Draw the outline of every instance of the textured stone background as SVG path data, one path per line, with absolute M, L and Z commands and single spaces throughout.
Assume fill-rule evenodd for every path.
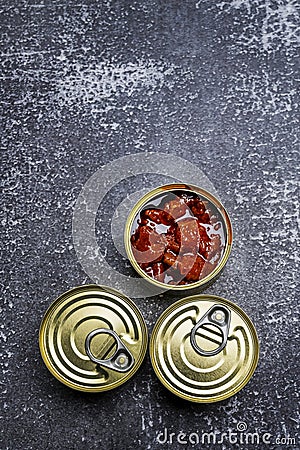
M 2 190 L 1 211 L 2 236 L 1 305 L 1 396 L 1 449 L 137 449 L 185 448 L 176 441 L 178 433 L 235 432 L 240 421 L 247 422 L 249 432 L 270 433 L 272 445 L 260 444 L 259 448 L 290 448 L 294 446 L 275 443 L 276 438 L 295 438 L 298 449 L 297 379 L 299 375 L 297 353 L 297 301 L 296 297 L 299 194 L 297 190 L 299 136 L 297 80 L 299 76 L 299 11 L 296 0 L 278 0 L 122 1 L 12 0 L 1 3 L 2 40 L 1 45 Z M 246 388 L 227 401 L 207 406 L 185 403 L 164 389 L 153 373 L 148 357 L 137 375 L 116 391 L 99 395 L 87 395 L 68 389 L 52 377 L 41 360 L 38 347 L 38 328 L 44 312 L 54 298 L 71 287 L 91 281 L 80 266 L 72 244 L 72 215 L 74 204 L 85 182 L 101 166 L 120 156 L 147 151 L 179 155 L 202 169 L 216 188 L 231 216 L 235 233 L 235 245 L 223 275 L 207 292 L 224 296 L 238 303 L 255 322 L 261 343 L 261 354 L 258 369 Z M 147 187 L 156 178 L 145 175 L 125 181 L 106 199 L 105 208 L 120 202 L 136 187 Z M 164 298 L 136 299 L 151 329 L 158 316 L 173 300 Z M 175 435 L 175 443 L 160 445 L 156 436 L 166 428 Z M 107 238 L 101 247 L 114 259 L 113 242 Z M 213 448 L 238 448 L 227 440 Z

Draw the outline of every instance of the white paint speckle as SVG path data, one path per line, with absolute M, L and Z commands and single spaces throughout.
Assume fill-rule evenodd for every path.
M 166 78 L 173 73 L 173 68 L 162 63 L 149 60 L 136 63 L 116 64 L 109 62 L 94 63 L 88 67 L 78 63 L 71 64 L 64 68 L 65 75 L 59 80 L 57 98 L 64 104 L 72 104 L 77 102 L 86 103 L 95 103 L 114 99 L 114 97 L 123 94 L 130 97 L 137 91 L 144 91 L 147 95 L 151 95 L 162 87 Z M 114 124 L 115 130 L 119 124 Z

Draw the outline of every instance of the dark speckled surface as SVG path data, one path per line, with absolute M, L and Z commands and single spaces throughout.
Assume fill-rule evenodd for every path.
M 1 246 L 2 250 L 0 339 L 1 343 L 1 449 L 72 449 L 253 448 L 298 448 L 298 335 L 297 262 L 299 195 L 298 187 L 299 135 L 297 81 L 299 77 L 299 9 L 297 0 L 152 1 L 17 1 L 1 2 L 1 92 L 2 146 Z M 38 329 L 45 310 L 58 295 L 71 287 L 91 281 L 78 262 L 72 239 L 72 214 L 77 197 L 86 182 L 98 168 L 121 156 L 148 151 L 180 156 L 202 169 L 216 189 L 232 218 L 236 243 L 223 275 L 206 292 L 221 295 L 239 304 L 255 322 L 261 344 L 260 362 L 254 376 L 244 390 L 227 401 L 206 406 L 183 402 L 164 389 L 153 373 L 148 356 L 136 376 L 114 392 L 95 395 L 72 391 L 54 379 L 43 364 L 38 350 Z M 134 189 L 165 181 L 163 176 L 145 175 L 125 181 L 108 196 L 103 207 L 116 206 Z M 136 298 L 151 330 L 160 313 L 173 301 L 169 297 Z M 236 432 L 244 421 L 250 433 L 258 433 L 261 442 L 255 446 L 241 442 L 241 432 L 229 439 L 228 432 Z M 107 237 L 101 245 L 116 266 L 126 266 L 120 255 L 115 256 L 112 240 Z M 196 442 L 198 437 L 211 432 L 218 438 L 216 444 L 183 444 L 179 441 Z M 163 445 L 164 435 L 166 428 L 169 441 Z

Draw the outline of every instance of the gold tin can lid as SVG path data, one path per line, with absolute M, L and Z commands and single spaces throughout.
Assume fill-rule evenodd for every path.
M 148 339 L 147 329 L 143 318 L 139 310 L 132 300 L 115 290 L 104 286 L 92 285 L 85 285 L 73 289 L 63 294 L 51 304 L 42 321 L 40 329 L 39 342 L 42 357 L 48 369 L 61 382 L 74 389 L 87 392 L 100 392 L 115 388 L 127 381 L 137 370 L 143 361 L 146 352 Z
M 222 271 L 229 257 L 231 250 L 233 238 L 233 234 L 231 222 L 228 214 L 225 208 L 219 200 L 213 195 L 207 191 L 197 186 L 182 184 L 168 184 L 156 188 L 145 194 L 135 205 L 132 209 L 127 219 L 124 234 L 124 240 L 126 253 L 131 264 L 138 274 L 157 288 L 163 288 L 163 290 L 186 291 L 200 288 L 202 289 L 211 284 Z M 203 201 L 211 210 L 212 215 L 218 220 L 219 231 L 215 231 L 211 225 L 210 234 L 221 238 L 222 249 L 219 255 L 219 260 L 211 264 L 207 260 L 203 268 L 199 279 L 184 284 L 184 281 L 177 283 L 163 281 L 148 274 L 142 267 L 137 260 L 134 253 L 131 240 L 139 225 L 142 212 L 149 208 L 154 208 L 163 209 L 159 204 L 163 203 L 169 196 L 172 201 L 182 194 L 195 195 L 201 202 Z M 167 279 L 171 278 L 175 265 L 163 270 L 164 278 Z M 196 253 L 190 264 L 190 269 L 197 267 L 199 263 Z M 152 262 L 157 263 L 162 264 L 159 258 Z M 183 223 L 180 216 L 177 223 Z M 203 264 L 203 257 L 199 258 Z M 188 251 L 189 259 L 191 253 Z M 162 233 L 166 233 L 163 229 Z M 139 252 L 141 256 L 143 252 Z M 144 254 L 149 254 L 149 251 Z M 180 246 L 179 255 L 181 251 Z M 164 228 L 159 225 L 160 228 Z
M 259 352 L 259 344 L 255 327 L 243 310 L 231 302 L 220 297 L 208 295 L 195 295 L 183 299 L 170 306 L 160 317 L 154 327 L 150 343 L 150 356 L 153 367 L 160 381 L 172 392 L 180 397 L 193 402 L 206 403 L 220 401 L 232 396 L 245 386 L 253 374 L 258 362 Z

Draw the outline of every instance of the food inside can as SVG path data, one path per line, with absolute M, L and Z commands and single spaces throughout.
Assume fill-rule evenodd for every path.
M 170 285 L 187 285 L 197 282 L 211 274 L 218 265 L 222 258 L 226 244 L 226 229 L 223 218 L 217 207 L 204 196 L 191 190 L 179 189 L 160 193 L 143 205 L 133 221 L 130 238 L 132 254 L 140 268 L 146 275 L 159 282 Z

